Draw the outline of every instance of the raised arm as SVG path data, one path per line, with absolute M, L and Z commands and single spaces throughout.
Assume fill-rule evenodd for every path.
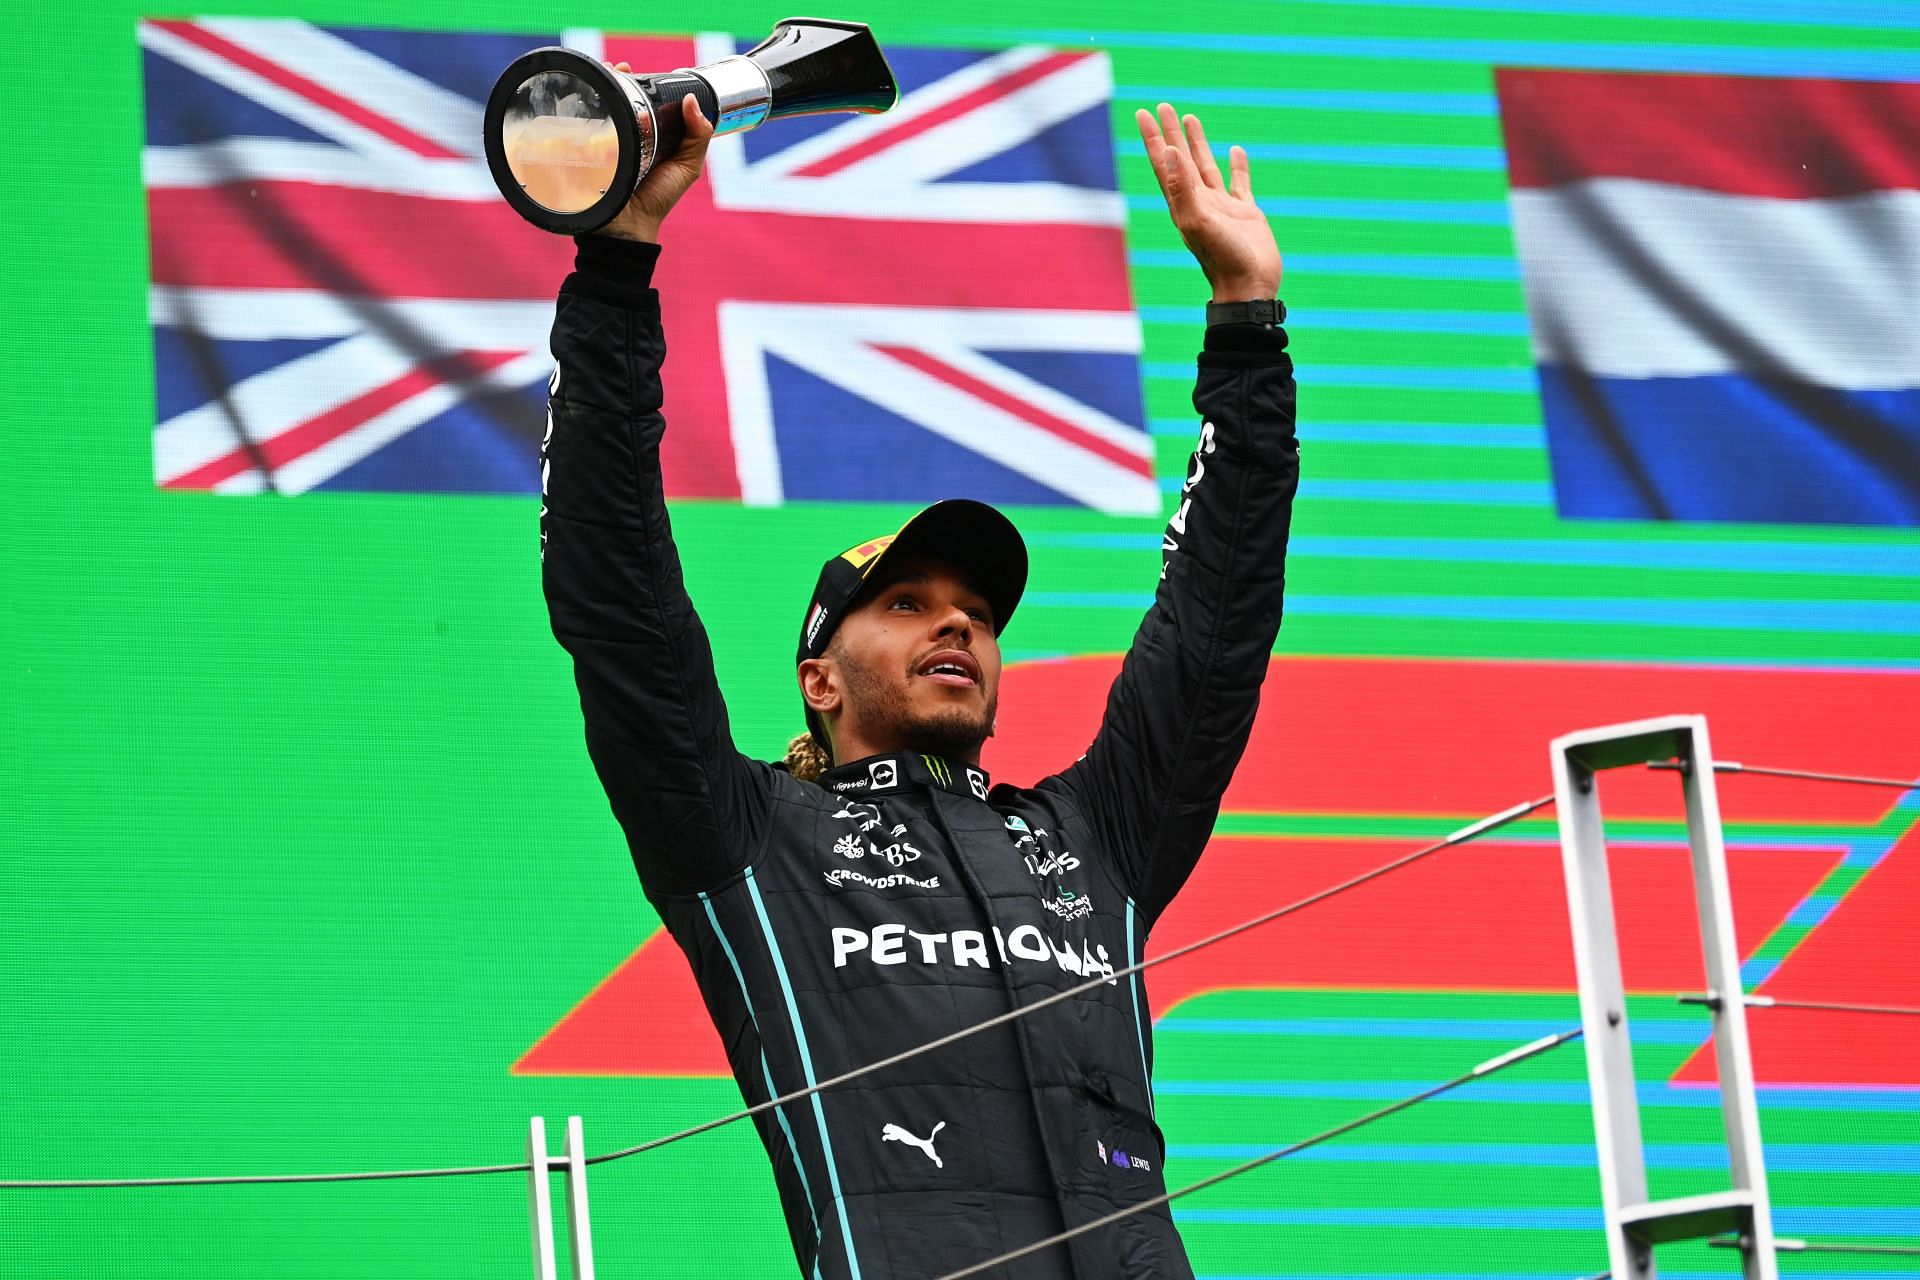
M 1163 538 L 1163 564 L 1156 593 L 1111 692 L 1102 725 L 1084 757 L 1061 775 L 1112 854 L 1140 912 L 1151 922 L 1183 884 L 1211 834 L 1222 794 L 1244 750 L 1281 617 L 1285 551 L 1298 472 L 1294 386 L 1284 331 L 1274 325 L 1249 322 L 1216 325 L 1206 334 L 1193 401 L 1201 422 L 1186 481 Z M 1157 117 L 1142 110 L 1138 123 L 1176 226 L 1208 277 L 1216 303 L 1277 298 L 1282 263 L 1271 230 L 1253 200 L 1248 160 L 1238 146 L 1231 152 L 1231 178 L 1223 178 L 1196 117 L 1179 118 L 1163 103 Z
M 628 209 L 602 234 L 580 238 L 576 269 L 561 287 L 552 342 L 557 364 L 542 455 L 543 501 L 541 520 L 543 582 L 554 633 L 573 658 L 591 755 L 649 893 L 684 894 L 710 889 L 749 864 L 765 829 L 767 798 L 755 765 L 735 751 L 705 631 L 684 588 L 661 481 L 659 446 L 664 429 L 660 372 L 665 353 L 658 297 L 650 285 L 661 219 L 699 173 L 711 126 L 689 109 L 687 142 L 673 159 L 651 171 Z

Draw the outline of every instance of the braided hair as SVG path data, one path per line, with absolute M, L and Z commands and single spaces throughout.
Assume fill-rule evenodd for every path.
M 792 776 L 803 781 L 815 781 L 832 766 L 832 761 L 828 752 L 814 737 L 811 732 L 803 732 L 790 740 L 784 763 Z

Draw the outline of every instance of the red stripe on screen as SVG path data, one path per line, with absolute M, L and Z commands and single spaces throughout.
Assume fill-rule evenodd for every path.
M 457 352 L 425 364 L 328 411 L 258 443 L 251 449 L 237 448 L 186 473 L 164 480 L 161 487 L 172 489 L 207 489 L 261 466 L 273 471 L 351 432 L 380 414 L 443 383 L 475 378 L 519 356 L 517 352 Z
M 1722 758 L 1813 765 L 1842 772 L 1912 776 L 1911 724 L 1920 717 L 1920 674 L 1606 663 L 1286 658 L 1271 663 L 1256 730 L 1226 803 L 1227 811 L 1413 817 L 1424 835 L 1389 838 L 1216 838 L 1182 895 L 1156 925 L 1149 954 L 1159 954 L 1276 905 L 1335 884 L 1478 816 L 1550 789 L 1546 741 L 1575 727 L 1685 711 L 1707 713 Z M 1156 970 L 1149 983 L 1155 1016 L 1201 991 L 1253 987 L 1571 990 L 1575 980 L 1560 866 L 1550 812 L 1489 842 L 1453 849 L 1281 922 Z M 726 1057 L 683 958 L 662 930 L 578 1005 L 514 1067 L 518 1074 L 725 1075 Z M 1729 853 L 1736 940 L 1750 954 L 1835 867 L 1842 848 L 1746 844 L 1761 827 L 1879 823 L 1893 801 L 1888 792 L 1742 775 L 1721 781 L 1723 815 L 1744 836 Z M 1920 836 L 1910 835 L 1766 985 L 1776 995 L 1913 1003 L 1920 990 L 1906 955 L 1920 860 Z M 1066 767 L 1096 731 L 1121 659 L 1101 657 L 1013 664 L 1003 678 L 999 729 L 985 761 L 997 779 L 1023 784 Z M 1679 844 L 1616 841 L 1613 866 L 1628 986 L 1640 991 L 1700 990 L 1702 965 L 1688 856 Z M 1916 1080 L 1920 1059 L 1906 1039 L 1902 1062 L 1863 1051 L 1864 1068 L 1813 1047 L 1806 1062 L 1755 1052 L 1771 1079 Z M 1669 773 L 1620 768 L 1602 783 L 1608 817 L 1673 822 L 1683 812 L 1677 779 Z M 1845 1026 L 1847 1015 L 1755 1011 L 1750 1019 L 1824 1018 L 1819 1027 Z M 1400 749 L 1407 767 L 1379 769 L 1383 742 Z M 1777 1035 L 1807 1035 L 1809 1023 L 1780 1023 Z
M 1016 397 L 1000 388 L 913 348 L 872 344 L 876 350 L 947 385 L 994 406 L 1029 424 L 1061 438 L 1081 449 L 1101 457 L 1128 471 L 1150 477 L 1152 473 L 1150 462 L 1102 437 Z
M 1576 983 L 1560 862 L 1551 840 L 1515 846 L 1483 845 L 1455 849 L 1262 929 L 1257 929 L 1154 970 L 1147 983 L 1154 1021 L 1195 995 L 1222 990 L 1292 988 L 1539 991 L 1570 992 Z M 683 955 L 663 929 L 644 944 L 543 1036 L 512 1068 L 520 1075 L 725 1076 L 728 1060 Z M 1299 900 L 1410 850 L 1413 840 L 1215 839 L 1180 895 L 1156 924 L 1146 953 L 1157 956 L 1246 920 L 1263 907 Z M 1630 990 L 1667 992 L 1700 988 L 1702 962 L 1688 856 L 1683 848 L 1615 847 L 1613 862 L 1626 981 Z M 1744 848 L 1730 851 L 1736 937 L 1746 952 L 1759 944 L 1839 859 L 1834 851 Z M 631 1033 L 643 1021 L 648 1035 Z
M 1787 958 L 1757 994 L 1791 1000 L 1920 1005 L 1920 966 L 1912 962 L 1915 904 L 1920 902 L 1920 830 L 1911 829 Z M 1747 1012 L 1752 1059 L 1758 1079 L 1817 1085 L 1920 1086 L 1920 1019 L 1863 1013 L 1759 1008 Z M 1710 1041 L 1675 1072 L 1676 1082 L 1710 1084 L 1717 1078 L 1717 1061 Z
M 1601 177 L 1633 178 L 1756 197 L 1811 198 L 1846 196 L 1880 190 L 1920 188 L 1920 84 L 1726 76 L 1544 71 L 1501 69 L 1496 78 L 1513 188 L 1541 188 Z
M 798 177 L 826 177 L 846 169 L 878 153 L 1038 81 L 1087 56 L 1079 53 L 1056 53 L 952 100 L 923 114 L 903 119 L 866 136 L 842 150 L 795 171 Z
M 390 121 L 367 108 L 268 59 L 191 22 L 175 20 L 150 20 L 150 24 L 240 67 L 422 157 L 438 159 L 466 159 L 470 158 Z
M 453 201 L 308 183 L 256 182 L 199 188 L 164 188 L 150 190 L 154 283 L 200 287 L 325 289 L 347 295 L 492 299 L 550 299 L 567 270 L 573 248 L 569 240 L 532 231 L 503 201 Z
M 1291 657 L 1272 661 L 1252 737 L 1222 806 L 1227 812 L 1433 815 L 1439 831 L 1551 789 L 1547 742 L 1573 729 L 1683 712 L 1706 714 L 1719 757 L 1757 764 L 1787 764 L 1886 777 L 1915 774 L 1912 725 L 1920 722 L 1920 673 L 1748 668 L 1673 664 Z M 1009 667 L 1002 679 L 998 731 L 988 744 L 984 765 L 996 779 L 1024 783 L 1068 767 L 1097 729 L 1122 659 L 1115 655 Z M 1727 822 L 1873 824 L 1884 818 L 1893 800 L 1875 787 L 1831 786 L 1746 775 L 1721 782 L 1721 800 Z M 1670 773 L 1622 768 L 1608 773 L 1603 788 L 1607 818 L 1670 821 L 1680 813 L 1678 784 Z M 1418 754 L 1418 767 L 1382 771 L 1376 763 L 1383 742 L 1403 743 Z
M 549 300 L 567 274 L 573 249 L 570 239 L 531 231 L 503 201 L 452 201 L 308 183 L 253 182 L 201 188 L 162 188 L 149 191 L 154 283 L 207 288 L 317 288 L 354 296 Z M 856 271 L 828 258 L 793 253 L 793 247 L 820 233 L 821 218 L 776 213 L 727 213 L 724 222 L 685 217 L 670 257 L 677 291 L 818 304 L 930 305 L 1110 311 L 1132 310 L 1127 277 L 1118 267 L 1056 273 L 1030 268 L 1038 264 L 1124 262 L 1123 229 L 1075 224 L 1000 224 L 862 220 L 856 226 L 868 248 Z M 1023 269 L 1000 272 L 942 270 L 936 302 L 929 302 L 927 263 L 1018 263 Z M 658 279 L 664 294 L 670 266 L 664 258 Z

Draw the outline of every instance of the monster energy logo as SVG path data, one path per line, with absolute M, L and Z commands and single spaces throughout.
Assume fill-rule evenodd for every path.
M 944 786 L 951 786 L 953 782 L 951 770 L 945 761 L 937 757 L 922 755 L 922 759 L 937 782 Z

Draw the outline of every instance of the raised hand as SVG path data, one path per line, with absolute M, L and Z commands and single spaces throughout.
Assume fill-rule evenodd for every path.
M 704 116 L 690 93 L 679 103 L 686 133 L 674 154 L 657 163 L 643 178 L 626 207 L 598 233 L 626 239 L 658 243 L 660 226 L 669 212 L 702 173 L 707 150 L 715 129 Z M 617 71 L 631 70 L 624 62 L 615 65 Z
M 1240 146 L 1230 148 L 1231 179 L 1224 178 L 1211 152 L 1199 118 L 1190 114 L 1181 119 L 1170 104 L 1160 103 L 1156 114 L 1143 109 L 1135 113 L 1143 141 L 1176 228 L 1213 287 L 1213 300 L 1224 302 L 1277 297 L 1282 273 L 1281 255 L 1268 221 L 1254 201 L 1248 158 Z

